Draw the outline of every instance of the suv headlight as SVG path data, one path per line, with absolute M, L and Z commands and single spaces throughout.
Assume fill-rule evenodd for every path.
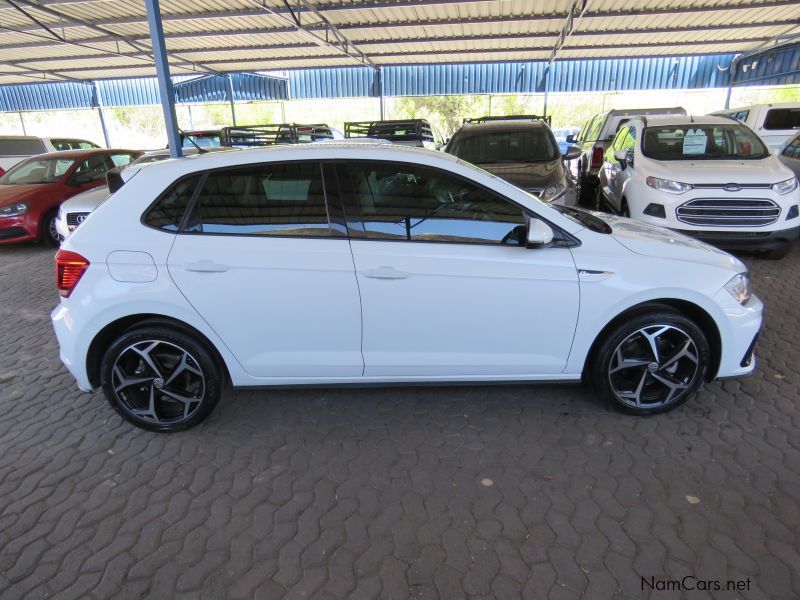
M 662 191 L 675 194 L 681 194 L 693 189 L 693 185 L 676 181 L 663 179 L 651 176 L 646 177 L 646 184 L 650 187 Z
M 792 178 L 781 182 L 776 183 L 771 186 L 773 190 L 779 194 L 784 195 L 789 193 L 795 190 L 798 186 L 798 182 L 797 178 Z
M 541 194 L 541 200 L 546 202 L 550 202 L 560 195 L 565 191 L 566 187 L 565 183 L 556 183 L 558 184 L 551 185 L 544 188 Z
M 26 213 L 28 209 L 28 204 L 24 202 L 20 202 L 15 204 L 0 207 L 0 217 L 9 217 L 18 216 Z
M 735 276 L 724 286 L 726 290 L 737 302 L 743 305 L 751 298 L 751 287 L 749 275 L 746 271 L 745 273 L 740 273 Z

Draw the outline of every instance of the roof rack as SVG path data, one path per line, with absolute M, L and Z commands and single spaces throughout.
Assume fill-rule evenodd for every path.
M 433 130 L 429 122 L 424 119 L 407 119 L 405 120 L 393 120 L 350 122 L 344 124 L 345 129 L 344 133 L 346 138 L 373 138 L 394 141 L 435 141 Z
M 221 143 L 228 146 L 243 147 L 256 147 L 283 144 L 309 143 L 314 141 L 335 138 L 328 124 L 303 124 L 289 123 L 254 126 L 236 126 L 223 128 L 221 132 Z
M 462 123 L 477 124 L 496 121 L 518 120 L 531 121 L 543 121 L 549 125 L 551 124 L 551 117 L 547 115 L 509 115 L 505 116 L 486 116 L 475 118 L 464 119 Z

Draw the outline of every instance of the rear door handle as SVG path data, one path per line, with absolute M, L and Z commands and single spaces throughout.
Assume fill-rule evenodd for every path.
M 229 270 L 229 266 L 209 260 L 202 260 L 200 261 L 186 264 L 185 269 L 192 272 L 215 273 L 225 272 Z
M 388 266 L 382 266 L 377 269 L 363 271 L 362 274 L 366 277 L 378 279 L 404 279 L 410 277 L 409 273 L 400 271 Z

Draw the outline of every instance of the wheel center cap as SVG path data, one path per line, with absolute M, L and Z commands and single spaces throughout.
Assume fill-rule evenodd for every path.
M 164 384 L 165 383 L 163 379 L 159 377 L 158 377 L 153 380 L 153 384 L 156 389 L 160 389 L 163 388 Z
M 659 364 L 655 362 L 652 362 L 648 364 L 647 368 L 650 373 L 654 373 L 658 371 L 659 367 Z

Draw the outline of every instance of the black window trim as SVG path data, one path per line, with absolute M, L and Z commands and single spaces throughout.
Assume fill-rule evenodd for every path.
M 348 239 L 347 231 L 338 183 L 331 180 L 326 175 L 325 163 L 332 161 L 313 159 L 301 159 L 247 163 L 198 171 L 184 175 L 174 181 L 143 211 L 140 221 L 145 227 L 173 235 L 248 237 L 263 239 L 272 239 L 289 238 L 300 239 L 339 240 Z M 325 204 L 326 214 L 328 218 L 330 235 L 259 234 L 253 233 L 237 233 L 190 231 L 188 227 L 191 216 L 194 212 L 201 192 L 210 174 L 225 171 L 244 169 L 251 167 L 298 164 L 312 163 L 319 167 L 323 186 L 323 197 Z M 178 184 L 188 178 L 199 176 L 201 175 L 183 214 L 178 229 L 174 231 L 150 225 L 145 222 L 146 217 L 161 199 Z M 329 184 L 332 188 L 329 194 Z
M 326 161 L 338 163 L 337 171 L 340 178 L 344 176 L 341 170 L 354 163 L 378 163 L 408 165 L 436 170 L 466 182 L 511 204 L 520 209 L 526 220 L 534 218 L 546 222 L 554 231 L 554 241 L 563 241 L 563 246 L 552 246 L 571 248 L 581 245 L 580 240 L 557 225 L 530 209 L 522 205 L 510 198 L 470 178 L 450 171 L 446 171 L 438 167 L 420 163 L 376 158 L 376 159 L 334 159 Z M 340 189 L 340 196 L 347 220 L 349 238 L 362 241 L 425 244 L 437 244 L 471 246 L 486 246 L 512 248 L 528 250 L 524 244 L 516 246 L 497 242 L 470 242 L 435 240 L 417 240 L 386 238 L 371 238 L 367 236 L 360 205 Z M 350 228 L 351 223 L 355 224 L 359 229 Z M 348 208 L 354 212 L 348 214 Z

